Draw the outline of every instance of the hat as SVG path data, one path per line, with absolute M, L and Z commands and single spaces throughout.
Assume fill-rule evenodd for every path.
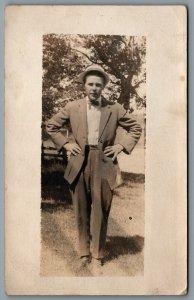
M 107 85 L 109 81 L 109 75 L 105 72 L 101 66 L 97 65 L 92 65 L 88 67 L 87 67 L 84 72 L 81 73 L 78 77 L 80 82 L 84 83 L 84 79 L 86 75 L 90 72 L 94 71 L 98 72 L 102 74 L 105 80 L 105 85 Z

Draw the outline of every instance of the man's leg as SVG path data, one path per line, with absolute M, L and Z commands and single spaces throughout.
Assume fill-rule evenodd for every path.
M 80 257 L 86 256 L 90 255 L 90 226 L 91 204 L 91 198 L 88 192 L 87 191 L 83 175 L 83 173 L 81 173 L 79 178 L 75 186 L 71 191 L 74 209 L 78 233 L 79 247 L 80 253 Z
M 102 179 L 101 182 L 101 197 L 100 201 L 99 201 L 94 198 L 93 201 L 93 207 L 92 205 L 93 213 L 93 218 L 92 235 L 93 251 L 92 256 L 97 259 L 103 259 L 105 255 L 105 248 L 107 231 L 108 221 L 112 200 L 112 192 L 108 183 L 106 179 Z

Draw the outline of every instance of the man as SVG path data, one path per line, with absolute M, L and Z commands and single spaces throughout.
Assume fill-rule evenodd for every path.
M 64 177 L 68 182 L 70 187 L 76 219 L 78 232 L 80 257 L 83 266 L 87 265 L 91 260 L 90 256 L 91 254 L 93 264 L 102 265 L 105 254 L 105 247 L 108 219 L 111 206 L 112 196 L 112 192 L 116 185 L 118 170 L 117 156 L 121 151 L 130 154 L 141 134 L 141 127 L 137 124 L 120 104 L 107 101 L 101 95 L 104 88 L 107 84 L 109 80 L 108 74 L 98 65 L 91 65 L 79 77 L 80 81 L 84 84 L 86 98 L 69 103 L 48 121 L 47 126 L 47 131 L 58 149 L 64 148 L 70 155 Z M 74 141 L 72 142 L 61 134 L 60 128 L 69 122 L 71 126 Z M 91 225 L 91 211 L 93 221 Z

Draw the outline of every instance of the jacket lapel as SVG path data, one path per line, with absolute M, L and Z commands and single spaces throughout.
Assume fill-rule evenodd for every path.
M 107 125 L 109 120 L 112 113 L 110 107 L 110 106 L 104 98 L 102 98 L 102 102 L 101 115 L 99 131 L 99 141 L 102 136 Z
M 86 100 L 84 97 L 83 101 L 81 101 L 78 105 L 78 113 L 77 118 L 78 120 L 77 125 L 78 123 L 77 132 L 82 134 L 83 138 L 84 136 L 86 141 L 87 139 L 88 132 L 87 127 L 87 111 Z

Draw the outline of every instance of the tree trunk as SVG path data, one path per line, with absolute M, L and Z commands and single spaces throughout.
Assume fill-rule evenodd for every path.
M 126 107 L 130 106 L 129 105 L 129 102 L 131 94 L 133 90 L 133 87 L 131 85 L 131 81 L 127 78 L 126 80 L 125 78 L 121 80 L 121 91 L 120 95 L 118 99 L 118 103 L 119 103 L 125 106 Z

